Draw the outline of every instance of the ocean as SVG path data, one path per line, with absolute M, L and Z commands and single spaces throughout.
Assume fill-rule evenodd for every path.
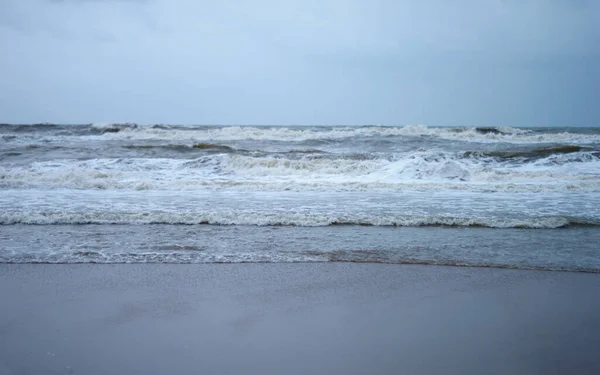
M 0 125 L 0 263 L 151 263 L 340 262 L 407 263 L 600 272 L 600 128 L 551 128 L 383 126 L 197 126 L 124 124 L 76 125 Z

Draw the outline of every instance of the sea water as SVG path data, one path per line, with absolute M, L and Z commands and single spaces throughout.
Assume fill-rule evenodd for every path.
M 0 262 L 22 263 L 233 262 L 363 262 L 440 264 L 600 272 L 600 128 L 555 128 L 380 126 L 203 126 L 139 125 L 130 123 L 78 125 L 0 125 Z

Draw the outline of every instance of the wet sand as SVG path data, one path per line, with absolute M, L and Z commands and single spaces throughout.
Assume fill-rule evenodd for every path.
M 321 264 L 227 264 L 193 265 L 146 264 L 132 265 L 0 265 L 0 374 L 407 374 L 600 374 L 600 274 L 595 274 L 405 265 L 325 263 Z

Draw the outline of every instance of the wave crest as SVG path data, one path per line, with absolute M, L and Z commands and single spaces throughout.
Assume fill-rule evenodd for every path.
M 180 190 L 237 188 L 243 190 L 263 189 L 269 191 L 282 190 L 383 190 L 426 189 L 496 190 L 521 191 L 600 190 L 600 155 L 596 152 L 580 150 L 579 146 L 518 152 L 422 152 L 379 154 L 373 153 L 349 154 L 300 153 L 260 155 L 216 144 L 203 144 L 203 156 L 193 159 L 147 158 L 72 160 L 54 160 L 46 162 L 34 162 L 28 165 L 0 165 L 0 188 L 12 188 L 131 189 L 135 190 L 156 189 Z M 193 153 L 193 146 L 164 146 L 140 146 L 144 148 L 166 147 Z M 517 159 L 528 159 L 522 162 Z
M 505 228 L 550 229 L 584 225 L 599 226 L 600 222 L 587 218 L 577 218 L 561 216 L 549 216 L 516 218 L 498 217 L 465 217 L 431 216 L 377 215 L 333 215 L 313 213 L 258 213 L 236 212 L 175 213 L 163 212 L 140 212 L 136 213 L 118 212 L 97 212 L 34 211 L 30 212 L 9 212 L 0 213 L 0 225 L 25 224 L 38 225 L 73 224 L 133 224 L 140 225 L 159 224 L 182 225 L 240 225 L 263 226 L 294 226 L 307 227 L 345 225 L 410 227 L 433 226 Z
M 300 142 L 314 140 L 328 140 L 333 141 L 354 138 L 387 137 L 425 137 L 468 142 L 483 143 L 595 143 L 600 142 L 600 134 L 585 134 L 565 132 L 560 133 L 542 132 L 530 129 L 523 129 L 508 127 L 461 127 L 457 128 L 433 127 L 422 125 L 390 126 L 368 126 L 352 127 L 348 126 L 330 127 L 255 127 L 251 126 L 197 127 L 160 128 L 148 126 L 139 126 L 135 124 L 109 124 L 105 125 L 95 125 L 106 137 L 145 140 L 159 139 L 168 140 L 193 140 L 205 142 L 224 141 L 241 141 L 245 140 L 262 141 Z

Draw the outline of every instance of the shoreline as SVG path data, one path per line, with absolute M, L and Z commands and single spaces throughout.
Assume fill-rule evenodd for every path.
M 543 230 L 471 228 L 336 226 L 338 227 L 197 226 L 152 224 L 148 225 L 52 225 L 43 226 L 13 225 L 2 226 L 3 234 L 0 238 L 0 263 L 34 263 L 61 264 L 65 263 L 142 264 L 162 264 L 261 263 L 338 262 L 446 265 L 570 271 L 600 271 L 600 257 L 596 244 L 600 242 L 600 227 Z
M 92 374 L 143 373 L 147 374 L 248 373 L 278 374 L 331 373 L 355 374 L 370 373 L 387 374 L 566 373 L 583 374 L 600 372 L 600 299 L 600 275 L 594 273 L 419 265 L 339 263 L 155 264 L 0 264 L 0 375 L 25 373 Z
M 279 264 L 292 265 L 298 264 L 303 265 L 336 264 L 359 264 L 372 265 L 395 266 L 447 267 L 454 268 L 489 269 L 540 272 L 595 274 L 600 274 L 600 269 L 590 268 L 571 269 L 565 268 L 550 268 L 542 266 L 536 267 L 523 267 L 508 265 L 488 265 L 474 264 L 436 263 L 403 261 L 395 262 L 386 262 L 362 260 L 337 260 L 333 261 L 235 261 L 187 262 L 179 263 L 166 261 L 162 262 L 123 261 L 119 262 L 104 262 L 83 261 L 79 262 L 75 261 L 63 262 L 37 261 L 24 262 L 14 261 L 1 261 L 0 265 L 62 266 L 75 265 L 104 266 L 116 265 L 120 266 L 147 265 L 174 265 L 190 266 L 197 265 L 205 266 L 214 265 L 220 266 L 231 265 L 275 265 Z

